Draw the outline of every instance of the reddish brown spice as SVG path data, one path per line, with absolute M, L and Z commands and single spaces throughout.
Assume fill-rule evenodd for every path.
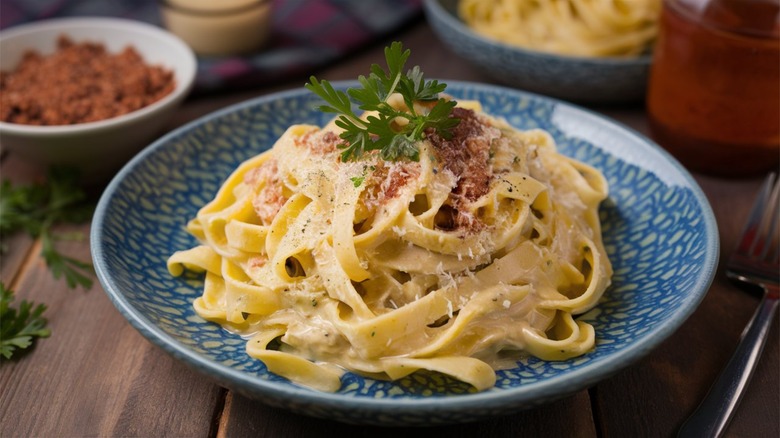
M 490 146 L 493 139 L 499 137 L 501 133 L 489 126 L 479 119 L 473 110 L 455 107 L 450 116 L 460 119 L 459 123 L 452 131 L 451 139 L 445 139 L 434 131 L 426 131 L 426 137 L 433 145 L 444 168 L 454 174 L 458 179 L 457 185 L 453 190 L 450 196 L 451 207 L 455 210 L 447 210 L 445 214 L 453 216 L 446 221 L 451 222 L 453 229 L 457 228 L 474 230 L 478 229 L 480 224 L 475 222 L 475 218 L 464 210 L 465 204 L 472 202 L 488 193 L 493 174 L 490 162 Z
M 306 147 L 312 152 L 318 155 L 324 155 L 332 152 L 336 150 L 341 138 L 331 131 L 319 131 L 307 132 L 302 136 L 294 140 L 294 144 L 298 147 Z
M 30 125 L 66 125 L 98 121 L 122 115 L 150 105 L 172 92 L 175 87 L 175 80 L 172 72 L 159 66 L 148 66 L 132 46 L 126 47 L 121 53 L 109 54 L 102 44 L 87 42 L 77 44 L 64 35 L 59 38 L 57 51 L 47 57 L 31 50 L 25 53 L 19 66 L 12 72 L 0 71 L 0 119 L 5 122 Z
M 271 159 L 263 164 L 259 167 L 248 172 L 244 177 L 244 181 L 247 185 L 254 186 L 261 183 L 265 184 L 255 197 L 252 202 L 253 207 L 258 217 L 263 225 L 270 225 L 278 213 L 287 201 L 289 199 L 283 195 L 282 184 L 279 178 L 278 164 L 275 159 Z
M 420 173 L 420 168 L 418 163 L 412 162 L 403 162 L 389 163 L 384 161 L 380 161 L 369 169 L 368 175 L 365 181 L 366 188 L 361 195 L 363 203 L 369 211 L 374 212 L 380 206 L 399 195 L 402 188 L 406 186 L 409 181 L 418 177 Z
M 260 268 L 266 265 L 269 259 L 265 256 L 259 256 L 257 257 L 253 257 L 248 260 L 249 266 L 253 268 Z
M 416 178 L 419 174 L 419 167 L 414 163 L 410 163 L 406 165 L 397 165 L 388 167 L 385 162 L 379 162 L 374 175 L 374 178 L 381 182 L 380 187 L 382 194 L 381 199 L 391 199 L 397 196 L 401 188 L 405 186 L 411 178 Z
M 444 167 L 458 177 L 457 187 L 453 191 L 453 195 L 464 198 L 469 201 L 474 201 L 488 192 L 492 175 L 492 170 L 489 163 L 489 151 L 491 139 L 485 135 L 485 124 L 477 118 L 473 110 L 455 107 L 452 112 L 452 116 L 461 120 L 452 131 L 452 137 L 448 140 L 442 137 L 434 131 L 426 132 L 427 139 L 433 144 Z

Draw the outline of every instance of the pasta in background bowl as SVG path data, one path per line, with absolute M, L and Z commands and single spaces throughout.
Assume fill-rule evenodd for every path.
M 524 16 L 496 11 L 491 14 L 487 9 L 500 3 L 502 9 L 520 5 L 524 1 L 469 1 L 465 4 L 460 0 L 424 0 L 424 9 L 428 20 L 434 31 L 446 46 L 499 82 L 525 90 L 580 103 L 610 104 L 640 102 L 644 98 L 652 55 L 655 28 L 647 19 L 661 2 L 641 2 L 647 7 L 638 10 L 636 17 L 616 13 L 587 17 L 595 22 L 582 25 L 578 19 L 566 14 L 547 18 L 553 8 L 544 2 L 526 2 L 530 11 Z M 469 25 L 462 18 L 459 8 L 468 10 Z M 625 23 L 614 22 L 618 17 Z M 522 28 L 520 24 L 528 25 L 529 29 Z M 554 24 L 546 20 L 561 21 Z M 600 2 L 602 10 L 606 3 Z M 594 28 L 601 32 L 592 33 Z M 549 6 L 542 9 L 541 4 Z
M 197 315 L 191 303 L 202 294 L 203 276 L 170 277 L 165 263 L 172 252 L 198 244 L 184 226 L 208 202 L 239 164 L 271 147 L 291 125 L 304 123 L 323 127 L 331 117 L 316 110 L 319 99 L 303 89 L 266 96 L 228 108 L 191 123 L 163 137 L 130 161 L 108 186 L 96 210 L 91 239 L 93 259 L 99 279 L 115 306 L 145 337 L 191 367 L 241 394 L 299 413 L 353 423 L 389 425 L 429 425 L 472 421 L 542 404 L 586 388 L 638 360 L 674 332 L 698 305 L 712 281 L 718 254 L 717 230 L 709 205 L 691 176 L 661 149 L 640 135 L 588 112 L 566 104 L 496 86 L 449 82 L 447 92 L 457 99 L 479 101 L 486 112 L 521 130 L 540 128 L 550 133 L 560 152 L 600 170 L 611 189 L 600 209 L 604 245 L 614 269 L 612 282 L 597 306 L 577 319 L 594 327 L 597 346 L 581 356 L 553 362 L 528 357 L 496 373 L 496 386 L 477 393 L 467 384 L 435 373 L 416 373 L 393 382 L 347 373 L 343 375 L 338 390 L 328 393 L 303 388 L 273 373 L 246 352 L 246 340 Z
M 570 0 L 548 1 L 526 0 L 458 0 L 458 15 L 470 28 L 480 34 L 498 41 L 528 49 L 568 56 L 595 57 L 634 57 L 649 53 L 657 36 L 662 0 Z

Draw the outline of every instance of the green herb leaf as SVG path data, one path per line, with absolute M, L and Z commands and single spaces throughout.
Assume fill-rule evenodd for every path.
M 92 285 L 92 279 L 86 275 L 94 272 L 92 265 L 88 263 L 66 256 L 58 252 L 55 247 L 52 236 L 47 228 L 42 233 L 41 237 L 42 243 L 42 255 L 53 276 L 58 279 L 64 275 L 68 288 L 75 289 L 78 285 L 85 289 L 89 289 Z
M 50 330 L 45 327 L 47 320 L 41 316 L 46 309 L 44 304 L 36 305 L 23 299 L 20 303 L 19 310 L 9 307 L 14 298 L 12 290 L 6 289 L 4 284 L 0 281 L 0 355 L 6 359 L 11 359 L 15 351 L 27 348 L 32 345 L 34 339 L 50 336 Z
M 393 42 L 385 51 L 387 70 L 376 64 L 372 64 L 369 76 L 359 76 L 360 88 L 349 88 L 346 92 L 337 90 L 326 80 L 319 81 L 314 75 L 305 86 L 328 103 L 319 107 L 320 111 L 339 114 L 335 124 L 344 130 L 341 134 L 342 161 L 359 158 L 368 151 L 378 150 L 382 159 L 392 161 L 404 158 L 419 161 L 419 152 L 416 142 L 422 139 L 426 130 L 433 129 L 445 138 L 451 138 L 451 129 L 459 123 L 459 119 L 450 116 L 456 102 L 438 97 L 446 88 L 446 84 L 434 80 L 426 81 L 420 68 L 416 65 L 404 75 L 403 70 L 411 52 L 403 49 L 401 42 Z M 386 100 L 394 93 L 400 93 L 409 111 L 394 109 Z M 363 120 L 353 111 L 350 98 L 358 104 L 359 109 L 378 113 Z M 418 114 L 413 105 L 420 101 L 436 102 L 427 113 Z M 393 123 L 398 118 L 404 118 L 407 123 Z
M 357 188 L 364 182 L 365 176 L 360 176 L 362 177 L 351 177 L 350 179 L 353 183 L 354 187 Z
M 34 238 L 41 238 L 42 244 L 41 254 L 54 277 L 58 279 L 64 276 L 69 288 L 75 288 L 79 286 L 89 290 L 93 282 L 91 276 L 93 270 L 90 264 L 66 256 L 58 252 L 54 243 L 56 239 L 64 236 L 52 234 L 51 228 L 54 224 L 65 223 L 81 223 L 89 220 L 95 208 L 78 184 L 78 175 L 75 171 L 61 168 L 52 168 L 49 173 L 45 184 L 14 185 L 4 180 L 0 186 L 0 240 L 0 252 L 6 252 L 5 236 L 22 230 Z

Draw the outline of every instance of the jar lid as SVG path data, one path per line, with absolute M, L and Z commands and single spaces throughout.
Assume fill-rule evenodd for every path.
M 685 15 L 690 19 L 699 22 L 703 25 L 717 28 L 724 31 L 742 34 L 748 36 L 767 38 L 780 38 L 780 1 L 776 0 L 667 0 L 666 5 Z
M 188 13 L 194 15 L 212 16 L 223 15 L 231 15 L 238 14 L 252 10 L 271 2 L 270 0 L 172 0 L 159 0 L 160 4 L 165 7 L 177 10 L 184 13 Z

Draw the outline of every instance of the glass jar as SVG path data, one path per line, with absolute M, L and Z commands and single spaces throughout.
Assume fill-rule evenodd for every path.
M 725 176 L 750 176 L 780 167 L 780 2 L 776 0 L 664 0 L 659 35 L 650 74 L 647 102 L 651 136 L 692 171 Z
M 252 53 L 262 48 L 269 36 L 271 25 L 273 1 L 269 0 L 159 0 L 162 21 L 169 30 L 183 39 L 198 55 L 213 56 L 228 56 Z

